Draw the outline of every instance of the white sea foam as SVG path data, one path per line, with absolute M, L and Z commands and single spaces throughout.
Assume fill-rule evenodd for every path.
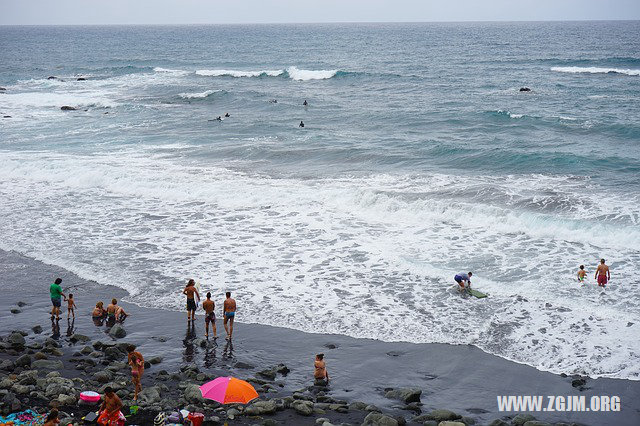
M 194 73 L 198 75 L 212 77 L 229 76 L 238 78 L 247 77 L 255 77 L 266 76 L 275 77 L 283 75 L 286 71 L 287 74 L 292 80 L 303 81 L 329 79 L 333 77 L 337 74 L 338 70 L 310 70 L 300 69 L 292 65 L 285 70 L 269 70 L 249 71 L 239 70 L 217 69 L 208 69 L 198 70 Z
M 337 74 L 338 70 L 311 70 L 299 69 L 294 66 L 287 68 L 287 72 L 290 78 L 294 80 L 301 81 L 318 80 L 329 79 L 333 77 Z
M 197 75 L 214 77 L 229 76 L 238 78 L 245 77 L 258 77 L 263 75 L 275 77 L 283 74 L 283 70 L 272 70 L 250 71 L 229 70 L 221 69 L 216 69 L 208 70 L 198 70 L 195 72 Z
M 215 93 L 217 93 L 221 91 L 213 90 L 207 90 L 203 92 L 187 93 L 183 93 L 179 94 L 179 96 L 186 99 L 190 99 L 205 98 Z
M 584 67 L 570 66 L 568 67 L 552 67 L 551 70 L 553 71 L 567 73 L 579 73 L 602 74 L 606 74 L 610 73 L 619 74 L 623 74 L 631 76 L 640 76 L 640 70 L 636 69 L 624 69 L 614 68 L 592 67 Z
M 439 174 L 404 176 L 382 175 L 313 180 L 277 179 L 149 157 L 148 150 L 138 154 L 135 147 L 125 153 L 87 157 L 30 152 L 1 154 L 0 175 L 2 248 L 20 251 L 105 283 L 114 283 L 131 290 L 133 302 L 180 310 L 183 302 L 172 289 L 180 287 L 185 277 L 198 276 L 204 288 L 220 295 L 225 288 L 235 291 L 242 310 L 241 321 L 280 325 L 312 332 L 345 334 L 391 341 L 434 342 L 474 344 L 491 353 L 548 371 L 640 379 L 640 340 L 628 338 L 640 327 L 640 301 L 635 297 L 640 287 L 635 271 L 640 259 L 640 200 L 637 195 L 606 194 L 584 177 L 531 175 L 466 177 Z M 603 295 L 592 282 L 580 288 L 574 276 L 577 265 L 585 263 L 589 268 L 602 256 L 613 262 L 614 280 Z M 469 268 L 476 272 L 475 287 L 490 293 L 491 298 L 464 300 L 449 290 L 454 272 Z
M 192 73 L 191 71 L 174 69 L 169 69 L 158 67 L 156 67 L 152 70 L 157 73 L 164 73 L 181 76 L 187 75 Z

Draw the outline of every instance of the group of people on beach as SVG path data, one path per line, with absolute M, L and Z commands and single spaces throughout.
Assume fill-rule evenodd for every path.
M 186 297 L 187 321 L 195 321 L 195 313 L 198 307 L 201 297 L 196 286 L 195 280 L 190 279 L 182 292 Z M 226 340 L 232 339 L 235 316 L 237 308 L 236 302 L 231 296 L 231 292 L 227 291 L 222 311 L 223 319 L 223 324 L 227 335 Z M 202 307 L 205 312 L 205 337 L 209 338 L 209 325 L 212 324 L 213 337 L 217 338 L 216 320 L 215 311 L 215 303 L 211 298 L 211 292 L 207 292 L 206 296 L 206 300 L 202 302 Z
M 61 312 L 61 308 L 63 300 L 67 303 L 68 313 L 68 317 L 75 318 L 75 310 L 76 306 L 73 294 L 65 295 L 61 287 L 62 280 L 61 278 L 57 278 L 50 286 L 50 295 L 52 304 L 51 317 L 52 321 L 54 318 L 59 321 Z
M 106 319 L 108 323 L 114 323 L 117 321 L 122 322 L 129 314 L 126 313 L 122 307 L 117 304 L 117 299 L 113 298 L 105 310 L 103 301 L 97 302 L 95 307 L 92 312 L 92 318 L 97 325 L 101 325 L 104 320 Z

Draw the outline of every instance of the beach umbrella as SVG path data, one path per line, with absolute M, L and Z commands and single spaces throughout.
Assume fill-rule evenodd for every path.
M 252 385 L 245 381 L 232 377 L 219 377 L 200 386 L 200 390 L 204 398 L 213 400 L 223 404 L 236 403 L 246 404 L 254 399 L 258 398 L 258 394 Z

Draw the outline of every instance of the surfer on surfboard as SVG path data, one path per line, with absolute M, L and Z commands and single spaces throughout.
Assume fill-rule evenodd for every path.
M 462 292 L 466 289 L 470 289 L 471 285 L 470 278 L 473 275 L 471 271 L 467 273 L 461 273 L 454 275 L 454 279 L 459 286 L 459 290 Z

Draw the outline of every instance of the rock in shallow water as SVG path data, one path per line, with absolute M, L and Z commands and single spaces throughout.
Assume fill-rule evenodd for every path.
M 119 324 L 116 324 L 110 329 L 109 334 L 110 336 L 116 338 L 122 338 L 126 337 L 127 334 L 125 329 Z
M 420 397 L 423 390 L 416 388 L 400 388 L 398 389 L 394 389 L 386 392 L 384 397 L 391 399 L 395 399 L 403 401 L 406 404 L 413 402 L 420 402 Z
M 399 424 L 397 420 L 389 416 L 376 412 L 372 412 L 366 416 L 362 425 L 383 426 L 398 426 Z

